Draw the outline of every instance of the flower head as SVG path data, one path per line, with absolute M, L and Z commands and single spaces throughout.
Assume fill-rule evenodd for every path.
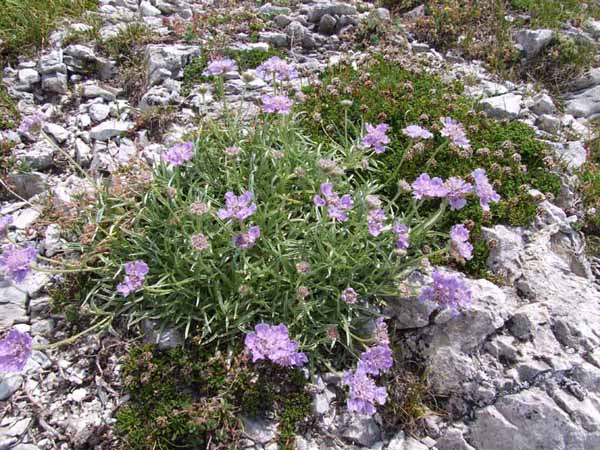
M 429 139 L 433 138 L 433 134 L 426 129 L 418 125 L 413 124 L 406 127 L 402 131 L 405 135 L 413 139 Z
M 394 234 L 395 234 L 397 238 L 396 247 L 401 250 L 406 250 L 409 246 L 409 228 L 404 224 L 397 220 L 392 230 Z
M 471 173 L 475 181 L 476 188 L 476 192 L 480 200 L 480 205 L 484 211 L 489 211 L 489 203 L 492 202 L 496 203 L 501 199 L 500 195 L 495 192 L 492 186 L 489 182 L 484 169 L 478 168 Z
M 389 345 L 390 343 L 388 331 L 388 327 L 385 321 L 384 317 L 378 317 L 375 322 L 375 327 L 374 336 L 377 342 L 381 345 Z
M 377 196 L 373 195 L 367 195 L 365 198 L 367 205 L 369 209 L 377 209 L 381 207 L 382 203 L 382 202 Z
M 227 192 L 225 195 L 225 208 L 220 209 L 217 211 L 217 215 L 221 220 L 232 219 L 236 219 L 241 222 L 242 222 L 254 213 L 257 208 L 255 203 L 253 203 L 253 194 L 249 191 L 245 191 L 242 195 L 237 196 L 232 192 Z
M 308 360 L 305 354 L 298 351 L 298 343 L 290 339 L 287 327 L 283 324 L 275 325 L 271 326 L 267 324 L 262 323 L 255 326 L 255 331 L 247 334 L 245 338 L 245 348 L 250 353 L 253 362 L 261 360 L 269 360 L 281 366 L 303 366 Z
M 32 245 L 27 245 L 26 247 L 20 248 L 13 245 L 9 245 L 4 250 L 4 251 L 0 257 L 0 267 L 6 273 L 7 278 L 17 282 L 22 282 L 31 271 L 31 265 L 36 259 L 38 252 Z
M 470 305 L 471 301 L 471 292 L 462 279 L 457 276 L 445 275 L 438 271 L 434 271 L 432 275 L 433 281 L 433 285 L 422 290 L 419 300 L 423 301 L 428 300 L 434 300 L 443 307 L 447 307 L 457 315 L 459 307 L 466 307 Z
M 233 157 L 238 156 L 241 152 L 242 151 L 240 147 L 235 146 L 231 146 L 224 149 L 224 153 L 229 156 Z
M 384 405 L 387 399 L 387 392 L 385 387 L 378 387 L 365 371 L 359 368 L 354 372 L 345 372 L 342 382 L 349 387 L 349 394 L 347 402 L 348 411 L 354 411 L 364 415 L 371 416 L 376 412 L 375 404 Z
M 376 153 L 383 153 L 385 150 L 385 145 L 390 144 L 390 139 L 386 134 L 390 125 L 383 123 L 376 126 L 367 123 L 365 126 L 368 133 L 363 137 L 362 141 L 362 145 L 367 148 L 373 148 Z
M 229 72 L 237 71 L 238 70 L 236 62 L 234 60 L 227 58 L 219 58 L 210 62 L 205 70 L 202 74 L 205 76 L 221 76 Z
M 456 121 L 451 118 L 447 117 L 442 117 L 440 120 L 444 126 L 444 127 L 441 131 L 442 136 L 447 137 L 457 146 L 465 149 L 469 149 L 471 147 L 470 142 L 466 135 L 465 131 L 462 125 Z
M 368 374 L 375 375 L 389 371 L 393 365 L 393 356 L 391 348 L 387 345 L 376 345 L 363 352 L 359 360 L 358 369 L 363 371 Z
M 10 215 L 6 215 L 8 216 L 4 216 L 0 217 L 0 238 L 3 238 L 7 234 L 9 226 L 13 221 L 13 217 Z
M 191 236 L 191 242 L 192 246 L 196 251 L 201 252 L 207 250 L 210 246 L 209 241 L 207 236 L 202 233 L 198 233 Z
M 270 96 L 272 95 L 262 95 L 260 98 L 263 105 L 263 110 L 268 113 L 277 113 L 282 115 L 286 115 L 290 114 L 293 101 L 286 96 L 280 95 Z
M 348 220 L 348 216 L 346 212 L 353 207 L 353 199 L 348 193 L 340 197 L 333 189 L 332 183 L 322 183 L 320 189 L 323 196 L 315 195 L 313 199 L 314 204 L 321 207 L 327 206 L 328 215 L 330 218 L 344 222 Z
M 256 72 L 259 77 L 266 81 L 270 81 L 274 78 L 279 81 L 293 80 L 298 78 L 298 73 L 294 67 L 282 59 L 276 56 L 273 56 L 264 62 L 256 68 Z
M 457 210 L 462 209 L 466 205 L 467 201 L 465 197 L 472 192 L 473 188 L 471 184 L 466 182 L 460 178 L 456 177 L 449 177 L 444 184 L 444 186 L 447 191 L 447 198 L 450 205 L 450 210 Z
M 124 296 L 127 296 L 134 292 L 138 291 L 143 285 L 144 280 L 149 271 L 148 265 L 143 260 L 136 260 L 124 264 L 124 268 L 126 276 L 123 281 L 117 285 L 117 291 Z
M 358 300 L 358 294 L 353 288 L 349 287 L 342 292 L 341 297 L 342 301 L 343 301 L 348 304 L 356 304 Z
M 412 184 L 413 195 L 415 199 L 444 197 L 449 193 L 442 179 L 438 177 L 431 178 L 428 173 L 422 173 Z
M 473 255 L 473 245 L 469 241 L 469 231 L 463 224 L 459 224 L 452 227 L 450 234 L 451 239 L 451 243 L 453 251 L 461 258 L 468 260 L 472 259 Z
M 233 242 L 235 246 L 239 248 L 244 250 L 253 247 L 256 242 L 261 235 L 260 226 L 253 226 L 248 229 L 248 231 L 240 234 L 233 237 Z
M 35 140 L 35 139 L 40 132 L 42 128 L 43 121 L 45 120 L 45 116 L 38 112 L 37 112 L 32 115 L 24 117 L 21 122 L 19 128 L 18 126 L 17 132 L 31 141 Z
M 207 213 L 210 209 L 210 208 L 209 204 L 200 201 L 196 201 L 190 205 L 189 211 L 193 214 L 198 215 L 202 215 Z
M 310 273 L 311 269 L 310 263 L 303 261 L 300 262 L 296 264 L 296 269 L 298 273 L 305 274 Z
M 384 227 L 385 213 L 383 209 L 372 209 L 368 212 L 367 219 L 368 229 L 370 235 L 375 237 L 379 236 L 382 232 Z
M 178 144 L 170 148 L 165 152 L 163 153 L 162 158 L 174 166 L 179 166 L 186 162 L 190 160 L 194 157 L 194 146 L 193 142 L 189 141 L 181 144 Z
M 12 329 L 4 339 L 0 340 L 0 372 L 22 372 L 32 354 L 32 337 L 28 334 Z

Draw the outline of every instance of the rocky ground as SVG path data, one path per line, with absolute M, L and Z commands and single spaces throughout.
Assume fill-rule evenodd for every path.
M 315 389 L 314 412 L 317 417 L 314 429 L 295 440 L 298 450 L 335 449 L 440 450 L 551 449 L 588 450 L 600 447 L 600 293 L 582 234 L 571 227 L 580 208 L 572 173 L 566 173 L 560 198 L 540 203 L 540 213 L 531 228 L 515 228 L 499 225 L 485 230 L 486 237 L 494 246 L 487 264 L 498 281 L 468 280 L 474 296 L 472 309 L 457 317 L 434 313 L 434 305 L 418 302 L 409 292 L 428 281 L 424 277 L 411 278 L 406 297 L 397 299 L 388 311 L 400 327 L 407 351 L 427 368 L 433 392 L 448 401 L 447 413 L 428 415 L 422 433 L 413 436 L 400 429 L 391 440 L 383 435 L 378 416 L 363 418 L 342 411 L 339 376 L 324 373 Z M 126 87 L 122 62 L 84 38 L 92 26 L 73 22 L 51 35 L 49 47 L 38 56 L 4 68 L 3 82 L 24 116 L 40 111 L 45 117 L 44 132 L 51 138 L 29 140 L 15 131 L 4 131 L 4 139 L 14 143 L 10 156 L 21 163 L 3 179 L 11 199 L 1 202 L 0 215 L 14 214 L 12 238 L 20 242 L 36 241 L 49 258 L 62 250 L 71 236 L 63 235 L 64 224 L 52 220 L 51 210 L 69 211 L 73 197 L 85 193 L 89 182 L 67 164 L 65 153 L 92 174 L 114 173 L 134 159 L 152 163 L 164 149 L 175 143 L 205 115 L 218 116 L 223 106 L 208 83 L 185 87 L 184 68 L 222 39 L 224 46 L 243 51 L 280 48 L 303 76 L 297 86 L 314 81 L 321 70 L 343 58 L 358 59 L 366 56 L 353 45 L 353 29 L 369 19 L 391 27 L 390 11 L 365 3 L 304 2 L 285 7 L 247 3 L 230 5 L 190 0 L 103 0 L 93 15 L 96 35 L 106 39 L 132 24 L 146 24 L 153 37 L 136 45 L 144 63 L 135 69 L 135 88 Z M 74 345 L 36 353 L 23 374 L 0 375 L 0 450 L 72 449 L 79 448 L 113 449 L 118 446 L 114 431 L 114 411 L 127 399 L 120 387 L 120 359 L 130 344 L 116 335 L 87 336 Z M 478 63 L 437 52 L 398 27 L 392 27 L 397 45 L 411 59 L 451 79 L 471 80 L 467 90 L 491 117 L 528 122 L 573 171 L 587 161 L 585 143 L 595 132 L 591 120 L 600 116 L 600 66 L 573 84 L 572 91 L 559 100 L 531 84 L 517 84 L 495 78 Z M 54 281 L 49 275 L 39 274 L 19 285 L 0 284 L 0 330 L 13 326 L 31 333 L 38 344 L 57 341 L 73 333 L 63 316 L 52 314 L 48 290 Z M 199 34 L 198 42 L 189 42 L 178 27 L 199 12 L 241 14 L 250 10 L 268 17 L 268 27 L 254 36 L 242 18 L 238 25 L 223 24 L 224 35 Z M 272 88 L 257 78 L 245 84 L 240 73 L 230 73 L 225 84 L 226 101 L 235 108 L 242 101 L 251 114 L 260 96 Z M 246 420 L 247 448 L 275 449 L 276 424 Z M 524 30 L 514 38 L 528 57 L 540 51 L 548 34 L 546 30 Z M 170 123 L 158 134 L 150 121 L 141 119 L 155 106 L 174 106 Z M 571 31 L 598 43 L 600 24 L 592 21 L 585 29 Z M 423 11 L 418 8 L 400 19 L 407 24 Z M 166 336 L 163 346 L 178 344 L 178 336 Z

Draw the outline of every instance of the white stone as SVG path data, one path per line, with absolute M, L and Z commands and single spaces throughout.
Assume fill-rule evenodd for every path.
M 160 10 L 152 5 L 149 1 L 142 1 L 140 4 L 140 11 L 142 15 L 143 16 L 148 17 L 161 16 L 162 14 Z
M 60 125 L 52 123 L 44 123 L 43 127 L 44 131 L 52 137 L 57 143 L 61 144 L 67 141 L 69 137 L 70 133 L 66 129 Z
M 18 229 L 25 229 L 29 227 L 38 219 L 42 212 L 37 208 L 30 207 L 22 210 L 13 215 L 13 221 L 12 225 Z
M 110 112 L 110 106 L 100 103 L 91 104 L 88 110 L 88 113 L 91 119 L 95 122 L 101 122 L 109 116 Z
M 533 97 L 531 107 L 531 111 L 538 115 L 545 114 L 554 114 L 557 110 L 555 105 L 551 97 L 548 94 L 542 93 Z
M 39 82 L 41 78 L 39 73 L 35 69 L 29 68 L 25 68 L 18 71 L 18 78 L 19 82 L 29 86 Z
M 542 49 L 546 45 L 553 39 L 554 35 L 553 30 L 547 29 L 538 29 L 536 30 L 521 30 L 516 32 L 514 36 L 515 40 L 523 50 L 525 53 L 527 58 L 535 57 Z
M 511 93 L 499 96 L 485 99 L 481 102 L 484 110 L 492 117 L 500 119 L 507 118 L 511 119 L 519 116 L 521 109 L 522 96 Z
M 96 126 L 90 130 L 90 137 L 95 140 L 105 141 L 110 139 L 121 135 L 129 130 L 133 125 L 133 123 L 129 122 L 113 120 L 109 120 L 102 123 Z

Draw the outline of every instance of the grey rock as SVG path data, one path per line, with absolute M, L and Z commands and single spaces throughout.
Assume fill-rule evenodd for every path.
M 374 12 L 375 17 L 380 21 L 387 22 L 391 20 L 391 15 L 389 9 L 379 7 L 381 8 L 377 8 Z
M 65 63 L 70 71 L 80 74 L 93 74 L 97 72 L 99 68 L 99 62 L 92 48 L 85 45 L 77 44 L 73 44 L 65 48 L 63 54 L 64 63 Z
M 42 76 L 42 90 L 54 94 L 58 94 L 63 95 L 68 92 L 67 79 L 66 75 L 63 73 L 55 73 L 53 74 L 46 74 Z
M 600 85 L 598 86 L 592 87 L 577 94 L 570 96 L 566 102 L 566 112 L 576 117 L 583 117 L 587 118 L 600 113 Z
M 355 15 L 358 13 L 356 7 L 345 3 L 326 3 L 324 4 L 320 4 L 316 6 L 311 9 L 308 15 L 308 20 L 313 23 L 319 23 L 322 17 L 327 14 L 332 16 Z
M 544 93 L 540 93 L 533 97 L 531 107 L 531 111 L 538 115 L 547 114 L 554 114 L 557 110 L 557 109 L 552 99 L 549 95 Z
M 114 120 L 110 120 L 102 123 L 96 126 L 90 130 L 90 138 L 97 140 L 104 141 L 111 139 L 111 138 L 119 136 L 128 131 L 133 125 L 131 122 L 120 121 Z
M 317 47 L 317 43 L 314 37 L 310 34 L 305 34 L 302 39 L 302 47 L 306 50 L 312 50 L 316 48 Z
M 27 294 L 24 292 L 11 285 L 5 286 L 0 285 L 0 328 L 7 329 L 18 323 L 25 323 L 29 320 L 26 311 Z
M 93 84 L 84 84 L 82 91 L 82 96 L 85 98 L 101 98 L 109 102 L 116 101 L 116 93 L 112 91 L 107 88 L 103 88 L 97 85 Z
M 183 68 L 194 58 L 200 55 L 200 48 L 196 46 L 192 46 L 179 44 L 168 45 L 164 44 L 153 44 L 147 46 L 145 51 L 146 67 L 146 75 L 150 85 L 157 85 L 165 79 L 165 74 L 168 73 L 167 78 L 181 79 L 183 75 Z
M 13 450 L 39 450 L 41 449 L 37 446 L 32 444 L 20 444 L 10 449 Z
M 19 70 L 18 75 L 18 81 L 23 84 L 27 86 L 31 86 L 39 82 L 41 78 L 39 73 L 34 69 L 30 68 L 27 68 Z
M 311 34 L 306 27 L 297 21 L 291 21 L 285 29 L 287 35 L 293 42 L 298 42 L 302 40 Z M 285 44 L 280 46 L 287 45 L 287 40 Z M 282 41 L 283 44 L 283 38 Z
M 430 49 L 429 45 L 425 43 L 416 42 L 412 42 L 414 43 L 411 43 L 411 50 L 415 53 L 425 53 L 429 51 Z
M 51 257 L 55 255 L 61 248 L 61 229 L 60 225 L 56 224 L 49 224 L 45 232 L 45 236 L 43 241 L 42 246 L 47 257 Z
M 70 134 L 63 126 L 52 123 L 45 122 L 43 126 L 43 130 L 54 139 L 57 143 L 61 144 L 67 141 L 70 135 Z
M 421 17 L 425 17 L 425 6 L 426 5 L 422 4 L 418 6 L 407 12 L 403 14 L 403 18 L 407 19 L 408 20 L 415 20 Z
M 435 447 L 439 450 L 477 450 L 467 443 L 465 439 L 462 431 L 454 427 L 451 427 L 446 430 L 444 434 L 441 438 L 436 441 Z
M 511 119 L 519 116 L 521 109 L 522 96 L 511 93 L 509 93 L 495 97 L 491 97 L 483 100 L 481 103 L 485 112 L 492 117 L 500 119 L 507 118 Z
M 600 38 L 600 20 L 596 20 L 590 19 L 585 23 L 585 28 L 592 36 L 596 38 Z
M 145 320 L 142 323 L 142 327 L 144 334 L 144 341 L 147 343 L 157 344 L 160 351 L 167 350 L 178 347 L 183 345 L 184 341 L 183 337 L 180 331 L 173 329 L 167 329 L 161 330 L 157 321 Z
M 143 111 L 148 111 L 155 107 L 171 105 L 179 105 L 183 102 L 183 98 L 180 96 L 179 91 L 168 89 L 163 86 L 154 86 L 147 92 L 143 96 L 140 101 L 139 108 Z
M 331 35 L 335 33 L 336 23 L 337 25 L 337 20 L 329 14 L 324 14 L 319 21 L 319 25 L 318 29 L 319 33 L 326 35 Z
M 547 29 L 538 29 L 534 30 L 523 30 L 517 31 L 514 35 L 515 40 L 525 53 L 527 58 L 531 58 L 536 56 L 541 51 L 543 47 L 550 43 L 554 37 L 554 33 L 553 30 Z
M 101 122 L 105 120 L 109 116 L 110 112 L 110 106 L 100 103 L 91 104 L 88 110 L 88 113 L 91 119 L 95 122 Z
M 8 174 L 7 178 L 14 191 L 23 198 L 28 199 L 47 190 L 47 175 L 39 172 L 31 172 L 27 173 L 12 173 Z
M 277 14 L 281 15 L 284 14 L 286 15 L 291 13 L 291 12 L 290 8 L 286 7 L 279 6 L 275 6 L 270 3 L 268 3 L 263 5 L 258 8 L 258 12 L 263 14 L 272 15 Z
M 276 47 L 287 47 L 289 43 L 288 40 L 288 35 L 283 33 L 271 32 L 259 32 L 259 41 L 268 43 Z M 287 27 L 289 28 L 294 22 Z
M 536 121 L 536 125 L 542 130 L 554 134 L 558 134 L 561 129 L 562 123 L 560 119 L 554 116 L 547 114 L 541 114 Z
M 409 436 L 407 437 L 404 432 L 400 432 L 395 435 L 388 445 L 387 450 L 428 450 L 427 446 L 413 438 Z
M 83 166 L 88 166 L 92 158 L 92 151 L 91 147 L 82 140 L 77 138 L 74 145 L 75 151 L 75 158 L 78 163 Z
M 276 439 L 277 435 L 277 427 L 275 423 L 258 418 L 251 418 L 246 416 L 242 416 L 243 430 L 243 435 L 247 438 L 258 444 L 265 444 Z
M 273 22 L 280 28 L 284 28 L 288 25 L 294 20 L 288 16 L 284 15 L 279 15 L 275 17 L 274 16 Z
M 549 147 L 553 150 L 559 160 L 565 163 L 569 169 L 578 169 L 587 161 L 587 151 L 585 145 L 582 141 L 573 141 L 568 143 L 552 142 L 548 142 Z
M 24 151 L 18 152 L 18 159 L 26 162 L 31 169 L 36 170 L 43 170 L 52 166 L 55 149 L 50 143 L 45 140 L 40 140 L 36 142 L 29 148 Z
M 15 374 L 2 373 L 0 376 L 0 401 L 5 401 L 9 399 L 21 386 L 23 382 L 23 376 Z
M 600 67 L 596 68 L 593 68 L 585 74 L 571 83 L 571 89 L 574 91 L 579 91 L 587 89 L 595 86 L 600 85 Z
M 140 13 L 145 17 L 150 17 L 161 16 L 162 14 L 161 10 L 152 5 L 149 1 L 142 1 L 140 4 Z
M 379 440 L 381 437 L 381 433 L 379 428 L 373 417 L 370 417 L 358 414 L 348 413 L 346 417 L 346 422 L 342 433 L 342 437 L 354 443 L 369 447 Z
M 43 75 L 48 74 L 59 73 L 66 74 L 67 70 L 66 66 L 63 61 L 63 56 L 62 51 L 58 50 L 54 50 L 40 57 L 38 64 L 38 69 Z

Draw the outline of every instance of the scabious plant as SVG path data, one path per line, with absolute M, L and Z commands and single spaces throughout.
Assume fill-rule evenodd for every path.
M 453 226 L 450 232 L 452 251 L 460 258 L 466 260 L 470 260 L 473 256 L 473 245 L 469 241 L 469 231 L 462 223 L 457 225 Z
M 205 70 L 202 74 L 205 76 L 221 76 L 229 72 L 233 72 L 238 70 L 237 63 L 233 60 L 229 58 L 217 58 L 209 63 Z
M 273 56 L 256 68 L 256 72 L 259 77 L 266 81 L 271 81 L 274 79 L 281 82 L 293 80 L 298 78 L 298 74 L 296 69 L 293 66 L 277 56 Z
M 289 115 L 293 104 L 292 100 L 286 96 L 282 95 L 267 95 L 265 94 L 260 97 L 263 107 L 264 112 L 269 113 L 276 113 L 282 115 Z
M 4 216 L 0 217 L 0 238 L 2 238 L 6 236 L 8 232 L 8 228 L 9 228 L 13 221 L 13 217 L 10 215 L 6 215 L 8 216 Z
M 143 261 L 139 260 L 125 263 L 124 268 L 126 275 L 123 281 L 117 287 L 117 291 L 126 297 L 142 288 L 145 278 L 149 271 L 149 266 Z
M 276 364 L 287 367 L 292 366 L 301 366 L 307 363 L 308 359 L 304 353 L 298 351 L 298 343 L 290 339 L 288 328 L 283 324 L 271 326 L 267 324 L 262 323 L 255 326 L 255 331 L 247 334 L 245 338 L 245 345 L 246 349 L 250 354 L 254 363 L 260 360 L 269 360 Z
M 390 139 L 386 134 L 389 128 L 389 125 L 384 123 L 374 126 L 368 123 L 365 126 L 367 132 L 362 140 L 362 145 L 366 148 L 372 148 L 375 153 L 379 154 L 385 152 L 385 146 L 390 143 Z
M 437 198 L 443 198 L 449 193 L 442 179 L 438 177 L 431 178 L 428 173 L 422 173 L 411 185 L 414 198 L 418 199 Z
M 38 252 L 31 244 L 21 248 L 11 244 L 5 247 L 3 252 L 0 256 L 0 267 L 7 278 L 16 282 L 22 282 L 32 270 L 31 266 L 35 262 Z
M 340 197 L 333 189 L 332 183 L 328 182 L 321 184 L 320 189 L 322 196 L 316 194 L 313 198 L 314 205 L 322 207 L 327 206 L 327 212 L 329 217 L 340 222 L 346 222 L 348 219 L 347 211 L 353 208 L 353 200 L 351 195 L 345 194 Z
M 453 119 L 449 117 L 442 117 L 440 120 L 444 126 L 440 132 L 442 136 L 447 137 L 451 140 L 453 144 L 461 148 L 466 149 L 470 149 L 471 146 L 470 141 L 467 137 L 464 128 L 460 123 Z
M 428 130 L 418 125 L 412 124 L 403 129 L 402 132 L 407 136 L 413 139 L 425 139 L 425 140 L 433 138 L 433 134 Z
M 480 200 L 480 205 L 484 211 L 489 211 L 489 203 L 492 202 L 496 203 L 496 202 L 500 201 L 501 196 L 497 193 L 495 191 L 489 182 L 486 173 L 484 169 L 478 168 L 472 172 L 472 176 L 475 181 L 475 186 L 476 192 Z
M 347 402 L 347 407 L 349 411 L 353 411 L 363 415 L 371 416 L 376 413 L 376 405 L 384 405 L 387 399 L 387 392 L 385 387 L 378 387 L 373 379 L 369 377 L 365 371 L 359 368 L 353 372 L 348 371 L 344 375 L 342 381 L 344 385 L 348 386 L 349 392 Z
M 30 141 L 34 141 L 42 130 L 42 126 L 45 119 L 45 116 L 41 113 L 37 112 L 32 115 L 24 117 L 21 122 L 18 128 L 17 127 L 17 132 Z
M 0 372 L 22 372 L 32 354 L 32 338 L 28 333 L 22 332 L 16 329 L 12 329 L 6 336 L 4 339 L 0 340 Z
M 163 160 L 175 166 L 179 166 L 190 160 L 194 157 L 194 146 L 193 142 L 186 142 L 184 143 L 175 145 L 168 149 L 162 156 Z
M 468 307 L 471 303 L 472 295 L 470 290 L 462 278 L 456 275 L 446 275 L 437 270 L 432 273 L 433 282 L 432 285 L 423 289 L 419 297 L 420 301 L 431 300 L 437 302 L 440 306 L 449 308 L 454 314 L 458 314 L 461 307 Z
M 256 212 L 257 207 L 253 200 L 253 192 L 246 191 L 238 197 L 232 192 L 227 192 L 225 195 L 225 208 L 222 208 L 217 211 L 217 215 L 221 220 L 234 219 L 238 220 L 240 222 L 244 222 L 249 217 Z

